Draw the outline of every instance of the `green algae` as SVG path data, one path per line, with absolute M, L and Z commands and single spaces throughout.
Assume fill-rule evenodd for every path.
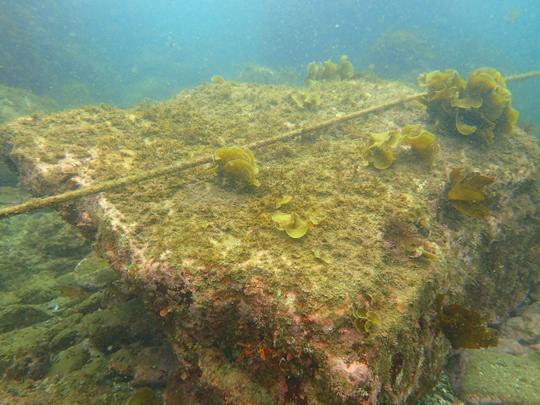
M 126 405 L 156 405 L 160 403 L 154 392 L 151 388 L 147 387 L 143 387 L 138 390 L 130 397 L 126 403 Z
M 308 93 L 302 92 L 297 92 L 292 95 L 292 98 L 300 109 L 314 109 L 320 106 L 321 102 L 318 94 L 312 92 Z
M 402 143 L 411 145 L 414 151 L 418 154 L 420 158 L 429 168 L 433 168 L 436 158 L 440 152 L 440 145 L 435 142 L 435 136 L 426 130 L 421 129 L 421 125 L 410 125 L 403 128 L 401 131 L 403 138 Z
M 376 168 L 380 170 L 388 168 L 394 160 L 394 156 L 390 149 L 396 148 L 401 141 L 402 137 L 397 131 L 392 130 L 384 133 L 370 133 L 370 146 L 363 151 L 362 158 L 364 166 L 366 166 L 371 163 Z

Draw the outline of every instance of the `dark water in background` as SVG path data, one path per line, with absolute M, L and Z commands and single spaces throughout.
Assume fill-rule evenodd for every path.
M 52 96 L 64 107 L 103 102 L 121 106 L 134 105 L 145 97 L 164 100 L 184 88 L 195 86 L 217 74 L 234 81 L 246 63 L 253 63 L 279 70 L 287 67 L 297 71 L 296 84 L 301 85 L 307 64 L 312 61 L 338 60 L 345 53 L 358 71 L 371 67 L 377 76 L 414 82 L 417 75 L 426 71 L 449 68 L 456 69 L 464 76 L 478 67 L 491 66 L 506 75 L 540 69 L 540 4 L 537 0 L 495 1 L 491 0 L 423 1 L 337 0 L 333 1 L 283 0 L 130 0 L 60 0 L 56 1 L 28 0 L 0 0 L 0 84 L 33 90 L 36 94 Z M 540 92 L 540 79 L 534 79 L 523 83 L 513 83 L 509 86 L 514 95 L 514 105 L 521 113 L 521 120 L 540 120 L 537 105 Z

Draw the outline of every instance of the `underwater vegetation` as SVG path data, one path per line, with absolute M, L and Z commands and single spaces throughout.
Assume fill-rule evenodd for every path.
M 491 68 L 480 68 L 469 74 L 467 81 L 463 80 L 455 70 L 448 69 L 444 72 L 436 71 L 418 76 L 419 85 L 428 89 L 428 93 L 423 101 L 426 105 L 428 113 L 434 118 L 437 127 L 464 135 L 475 135 L 481 137 L 486 143 L 490 143 L 496 133 L 510 133 L 518 118 L 518 112 L 511 107 L 511 92 L 506 88 L 505 80 L 500 73 Z
M 274 224 L 277 229 L 285 231 L 289 237 L 297 239 L 303 237 L 307 232 L 309 228 L 317 223 L 312 219 L 304 220 L 296 213 L 286 214 L 288 213 L 277 213 L 272 216 L 272 220 Z
M 221 84 L 225 82 L 224 78 L 222 76 L 218 75 L 214 75 L 211 79 L 211 82 L 218 84 Z
M 465 174 L 462 168 L 458 168 L 453 170 L 450 174 L 450 189 L 448 190 L 447 197 L 458 211 L 473 218 L 482 218 L 489 215 L 489 210 L 480 202 L 487 199 L 483 189 L 493 183 L 495 179 L 492 177 L 488 177 L 476 172 Z
M 495 330 L 484 326 L 484 322 L 479 312 L 470 310 L 463 306 L 456 304 L 442 305 L 446 297 L 443 293 L 437 298 L 436 303 L 440 328 L 451 343 L 453 348 L 458 348 L 477 349 L 486 347 L 497 346 L 499 341 Z
M 301 92 L 297 92 L 292 95 L 292 98 L 300 109 L 313 109 L 317 107 L 321 104 L 318 94 L 312 92 L 308 93 Z
M 364 308 L 360 309 L 354 308 L 352 312 L 354 320 L 353 323 L 355 327 L 359 333 L 369 332 L 373 326 L 380 326 L 380 318 L 376 313 L 372 311 L 368 311 Z
M 307 87 L 314 81 L 337 81 L 348 80 L 354 77 L 354 69 L 351 63 L 347 59 L 346 55 L 341 56 L 339 64 L 332 63 L 330 59 L 324 63 L 320 62 L 316 63 L 312 62 L 308 64 L 308 74 L 304 82 Z
M 365 167 L 371 163 L 376 168 L 380 170 L 388 168 L 394 160 L 394 155 L 390 149 L 394 149 L 400 144 L 406 144 L 411 145 L 412 149 L 417 153 L 422 161 L 432 168 L 435 160 L 440 151 L 440 145 L 435 142 L 435 136 L 427 131 L 421 129 L 420 125 L 410 125 L 405 127 L 399 132 L 392 130 L 382 133 L 370 133 L 370 145 L 366 148 L 362 154 L 362 160 Z
M 261 183 L 255 178 L 259 171 L 259 170 L 255 162 L 253 153 L 247 148 L 229 147 L 225 147 L 217 150 L 214 155 L 214 161 L 215 167 L 211 168 L 209 172 L 218 172 L 223 175 L 240 179 L 251 185 L 258 187 Z

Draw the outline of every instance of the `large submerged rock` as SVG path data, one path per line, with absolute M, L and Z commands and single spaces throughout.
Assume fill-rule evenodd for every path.
M 396 160 L 384 171 L 363 165 L 362 155 L 370 141 L 369 132 L 381 133 L 411 124 L 429 125 L 427 114 L 418 102 L 409 103 L 254 151 L 261 187 L 254 187 L 212 174 L 206 165 L 86 198 L 57 209 L 95 243 L 95 247 L 146 300 L 162 323 L 175 349 L 180 364 L 166 391 L 166 403 L 286 404 L 411 403 L 435 383 L 451 345 L 440 328 L 436 299 L 446 293 L 446 303 L 462 305 L 496 326 L 524 299 L 532 285 L 539 280 L 539 150 L 531 137 L 516 127 L 510 135 L 497 135 L 489 147 L 474 139 L 434 132 L 442 150 L 431 170 L 409 146 L 401 145 L 392 151 Z M 230 82 L 199 86 L 163 103 L 147 103 L 126 111 L 103 105 L 47 115 L 35 115 L 4 125 L 0 130 L 1 155 L 21 174 L 21 182 L 36 196 L 50 195 L 207 155 L 224 146 L 242 146 L 415 93 L 415 89 L 399 83 L 368 80 L 317 84 L 309 90 L 319 96 L 321 106 L 302 110 L 292 96 L 298 91 L 288 86 L 245 85 Z M 449 172 L 458 168 L 496 178 L 483 203 L 491 214 L 476 220 L 457 211 L 447 198 Z M 272 218 L 278 212 L 298 214 L 302 219 L 317 219 L 306 235 L 295 240 L 275 227 Z M 377 314 L 381 324 L 366 331 L 353 315 L 364 309 Z

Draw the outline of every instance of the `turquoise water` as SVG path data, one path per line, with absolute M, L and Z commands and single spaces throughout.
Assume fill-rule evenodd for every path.
M 369 69 L 380 77 L 414 81 L 418 74 L 437 69 L 457 69 L 463 76 L 479 67 L 490 66 L 507 75 L 540 69 L 540 42 L 537 32 L 539 28 L 540 4 L 533 0 L 496 2 L 490 1 L 429 1 L 407 0 L 389 2 L 369 0 L 318 1 L 284 0 L 252 1 L 241 0 L 163 1 L 112 1 L 108 0 L 88 1 L 62 0 L 54 2 L 5 0 L 0 3 L 2 11 L 0 54 L 0 83 L 10 86 L 26 88 L 38 94 L 54 97 L 64 106 L 104 102 L 121 106 L 134 105 L 144 98 L 165 99 L 184 88 L 195 86 L 217 74 L 236 81 L 246 63 L 256 64 L 277 71 L 287 70 L 287 80 L 301 84 L 308 63 L 347 55 L 357 70 Z M 538 120 L 535 104 L 540 84 L 538 80 L 522 84 L 513 84 L 514 104 L 522 114 L 522 120 Z

